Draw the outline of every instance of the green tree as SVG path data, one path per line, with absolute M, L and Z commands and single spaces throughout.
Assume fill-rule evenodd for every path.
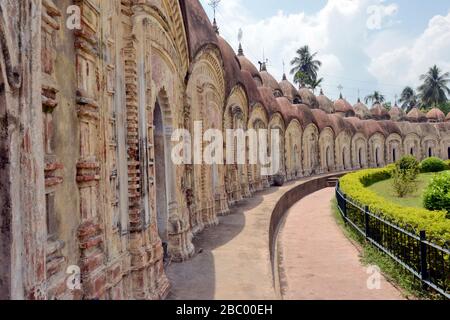
M 417 105 L 418 97 L 416 93 L 413 88 L 412 88 L 408 86 L 403 89 L 403 90 L 401 94 L 399 102 L 401 103 L 401 108 L 407 113 L 409 112 Z
M 418 175 L 420 171 L 419 164 L 415 157 L 411 156 L 406 156 L 396 162 L 393 170 L 392 171 L 392 185 L 398 197 L 402 198 L 416 191 L 417 189 L 417 184 L 416 180 Z
M 319 79 L 312 80 L 308 83 L 307 83 L 308 85 L 313 91 L 315 94 L 315 90 L 322 84 L 323 80 L 323 78 L 321 78 Z
M 379 103 L 384 103 L 385 101 L 385 96 L 378 91 L 374 91 L 374 93 L 369 95 L 365 97 L 365 101 L 367 105 L 370 102 L 374 103 L 372 104 Z
M 303 83 L 312 86 L 317 80 L 319 68 L 322 66 L 322 62 L 316 59 L 317 52 L 311 54 L 309 46 L 305 45 L 296 51 L 296 56 L 291 62 L 292 68 L 290 72 L 294 75 L 294 83 Z
M 422 104 L 423 104 L 429 107 L 439 107 L 439 105 L 448 101 L 447 95 L 450 95 L 450 89 L 448 85 L 450 81 L 450 73 L 444 73 L 435 65 L 431 68 L 430 68 L 426 74 L 421 75 L 420 79 L 424 83 L 418 88 L 420 97 Z

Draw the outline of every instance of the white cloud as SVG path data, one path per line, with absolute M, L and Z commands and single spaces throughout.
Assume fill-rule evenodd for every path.
M 415 86 L 419 85 L 419 75 L 425 73 L 433 64 L 437 64 L 441 69 L 450 70 L 450 13 L 446 16 L 437 15 L 431 19 L 426 30 L 410 43 L 394 46 L 388 50 L 372 57 L 372 61 L 369 66 L 369 70 L 380 82 L 395 83 L 402 83 Z
M 308 44 L 312 50 L 319 52 L 318 58 L 324 63 L 319 74 L 325 78 L 324 91 L 332 98 L 338 97 L 338 84 L 344 85 L 344 95 L 355 103 L 359 90 L 362 97 L 375 90 L 380 90 L 391 99 L 400 91 L 403 85 L 417 84 L 418 77 L 433 63 L 437 63 L 444 69 L 449 70 L 450 34 L 450 16 L 436 16 L 431 20 L 427 29 L 416 39 L 401 33 L 395 27 L 402 23 L 396 19 L 400 8 L 397 4 L 378 0 L 329 0 L 323 8 L 314 14 L 306 14 L 302 12 L 289 12 L 279 11 L 264 19 L 254 16 L 243 0 L 223 0 L 218 10 L 217 17 L 221 35 L 237 50 L 238 44 L 237 36 L 239 28 L 244 30 L 243 46 L 245 55 L 257 66 L 264 54 L 269 60 L 269 70 L 277 79 L 281 79 L 283 71 L 282 60 L 286 62 L 286 74 L 289 70 L 289 63 L 299 47 Z M 376 16 L 376 28 L 369 28 L 374 12 Z M 208 0 L 201 0 L 206 7 Z

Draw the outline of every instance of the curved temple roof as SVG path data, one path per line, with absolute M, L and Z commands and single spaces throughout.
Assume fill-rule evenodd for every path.
M 180 0 L 185 22 L 185 27 L 188 34 L 189 49 L 191 61 L 193 61 L 198 52 L 209 45 L 217 47 L 221 54 L 225 77 L 225 93 L 227 97 L 235 85 L 242 85 L 247 93 L 250 110 L 258 103 L 266 110 L 269 120 L 274 114 L 278 113 L 284 118 L 286 128 L 292 120 L 297 119 L 304 128 L 313 123 L 320 131 L 328 127 L 332 129 L 336 135 L 344 131 L 354 134 L 359 131 L 367 138 L 377 133 L 387 136 L 391 134 L 399 134 L 404 136 L 411 133 L 424 134 L 437 134 L 437 125 L 442 130 L 447 130 L 446 126 L 450 121 L 450 114 L 446 116 L 438 109 L 433 109 L 426 115 L 416 108 L 412 110 L 406 115 L 404 111 L 396 105 L 389 111 L 378 102 L 370 109 L 358 99 L 354 107 L 346 100 L 342 96 L 334 102 L 324 95 L 323 91 L 316 97 L 312 91 L 304 86 L 297 90 L 293 84 L 287 80 L 286 76 L 279 82 L 269 73 L 263 64 L 261 71 L 245 56 L 241 46 L 237 55 L 231 46 L 220 36 L 215 31 L 199 0 Z M 436 122 L 421 124 L 420 128 L 411 124 L 411 122 L 428 122 Z

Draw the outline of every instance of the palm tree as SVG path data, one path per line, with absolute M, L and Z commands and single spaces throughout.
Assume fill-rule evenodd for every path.
M 381 103 L 385 102 L 385 96 L 383 95 L 378 91 L 374 91 L 374 93 L 365 97 L 365 101 L 367 105 L 370 102 L 374 103 L 372 104 L 378 103 L 382 104 Z
M 418 88 L 419 92 L 419 96 L 422 101 L 424 105 L 437 107 L 439 104 L 444 103 L 448 101 L 447 94 L 450 95 L 450 88 L 447 86 L 450 81 L 450 73 L 441 74 L 442 71 L 435 65 L 431 68 L 430 68 L 426 74 L 421 75 L 420 79 L 424 83 Z
M 399 102 L 401 103 L 401 108 L 407 113 L 411 111 L 417 104 L 418 97 L 413 88 L 412 88 L 408 86 L 403 89 Z
M 294 83 L 303 83 L 311 85 L 311 83 L 317 80 L 317 75 L 322 62 L 316 59 L 317 52 L 311 54 L 309 46 L 305 45 L 296 51 L 297 56 L 291 61 L 292 68 L 290 73 L 294 75 Z
M 315 91 L 322 83 L 323 82 L 323 78 L 319 78 L 321 79 L 317 79 L 311 80 L 308 84 L 311 89 L 312 89 L 313 93 L 315 93 Z

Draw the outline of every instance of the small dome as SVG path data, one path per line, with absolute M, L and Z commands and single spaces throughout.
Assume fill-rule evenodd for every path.
M 391 120 L 396 121 L 400 121 L 404 120 L 405 116 L 406 116 L 404 111 L 396 105 L 394 107 L 393 106 L 389 112 L 389 114 L 391 118 Z
M 355 114 L 358 118 L 362 120 L 366 120 L 371 118 L 371 113 L 368 108 L 364 103 L 362 103 L 360 99 L 358 99 L 358 103 L 353 107 Z
M 298 92 L 301 98 L 302 102 L 303 103 L 307 105 L 312 109 L 317 109 L 319 108 L 319 104 L 315 95 L 309 89 L 305 87 L 301 87 Z
M 371 113 L 374 119 L 379 120 L 389 120 L 390 118 L 390 116 L 388 110 L 383 106 L 379 103 L 377 102 L 372 106 Z
M 424 113 L 423 113 L 416 107 L 415 106 L 407 115 L 407 120 L 413 122 L 426 122 L 427 120 L 427 119 Z
M 282 97 L 283 95 L 281 88 L 279 84 L 272 75 L 265 70 L 263 70 L 259 73 L 261 77 L 263 82 L 263 86 L 271 88 L 273 90 L 275 98 L 276 97 Z
M 352 107 L 351 104 L 340 95 L 340 98 L 334 102 L 334 106 L 336 113 L 338 113 L 342 114 L 346 117 L 350 117 L 355 115 L 355 112 Z
M 321 89 L 320 95 L 316 97 L 317 100 L 319 104 L 319 108 L 325 112 L 329 114 L 334 114 L 335 112 L 334 104 L 333 103 L 329 98 L 325 96 L 322 90 Z
M 241 70 L 244 70 L 248 72 L 253 76 L 251 77 L 256 77 L 254 76 L 260 77 L 259 72 L 255 65 L 246 57 L 242 54 L 238 54 L 237 57 L 239 61 L 241 66 Z
M 429 121 L 432 122 L 443 122 L 445 119 L 445 115 L 441 110 L 437 108 L 434 108 L 428 112 L 426 116 Z
M 301 102 L 301 98 L 293 84 L 288 81 L 285 75 L 284 75 L 282 80 L 279 84 L 280 87 L 284 96 L 289 99 L 291 103 L 298 104 Z

